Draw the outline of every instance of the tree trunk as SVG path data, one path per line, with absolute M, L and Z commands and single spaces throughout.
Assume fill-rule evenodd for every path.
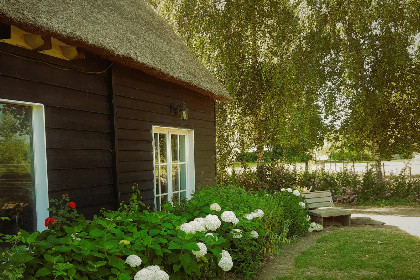
M 305 159 L 305 172 L 308 172 L 309 168 L 309 163 L 308 159 Z
M 257 151 L 256 149 L 257 157 L 257 169 L 260 169 L 264 164 L 264 147 L 262 143 L 257 143 Z
M 381 161 L 381 157 L 380 153 L 379 144 L 377 140 L 375 139 L 373 142 L 374 156 L 375 166 L 376 178 L 381 181 L 382 179 Z

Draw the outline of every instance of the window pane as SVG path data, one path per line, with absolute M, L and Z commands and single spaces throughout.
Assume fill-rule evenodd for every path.
M 10 234 L 16 233 L 20 228 L 32 232 L 35 228 L 35 210 L 33 176 L 32 123 L 32 107 L 5 103 L 0 103 L 0 217 L 9 217 L 11 221 L 0 221 L 0 232 Z
M 155 163 L 159 163 L 158 157 L 159 143 L 158 137 L 158 133 L 154 133 L 154 157 L 155 155 L 154 161 Z
M 181 162 L 185 162 L 186 157 L 185 142 L 185 135 L 179 135 L 179 154 L 180 160 Z
M 179 191 L 179 183 L 178 164 L 173 164 L 172 167 L 172 188 L 173 192 Z
M 182 191 L 181 193 L 181 197 L 184 198 L 186 198 L 186 191 Z
M 180 164 L 180 189 L 182 190 L 186 190 L 186 164 Z
M 160 159 L 160 163 L 166 163 L 167 161 L 167 156 L 166 158 L 167 151 L 166 138 L 166 134 L 159 133 L 159 145 Z
M 160 166 L 160 172 L 159 177 L 160 181 L 161 193 L 167 193 L 168 188 L 167 187 L 167 167 L 166 165 L 164 166 Z
M 178 192 L 174 193 L 173 192 L 172 198 L 172 202 L 179 202 L 180 198 L 180 193 Z
M 160 194 L 159 189 L 160 189 L 159 186 L 159 181 L 160 183 L 159 176 L 159 165 L 155 165 L 155 187 L 156 195 L 159 195 Z
M 161 195 L 161 205 L 165 204 L 168 200 L 167 199 L 167 195 L 163 195 L 162 197 Z
M 178 135 L 171 134 L 171 145 L 172 161 L 174 162 L 178 162 Z

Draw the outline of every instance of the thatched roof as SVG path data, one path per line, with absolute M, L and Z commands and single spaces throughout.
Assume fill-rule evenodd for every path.
M 230 98 L 226 90 L 221 84 L 199 61 L 181 39 L 162 18 L 155 13 L 143 0 L 4 0 L 0 2 L 0 17 L 5 21 L 34 33 L 39 32 L 45 33 L 76 46 L 82 47 L 92 52 L 134 68 L 139 69 L 155 76 L 181 84 L 201 93 L 209 95 L 222 100 Z

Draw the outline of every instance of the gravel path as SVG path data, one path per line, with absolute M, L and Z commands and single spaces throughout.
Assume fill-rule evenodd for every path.
M 420 208 L 400 207 L 379 208 L 361 207 L 350 208 L 348 207 L 342 207 L 353 211 L 352 218 L 363 217 L 367 217 L 372 219 L 378 221 L 385 223 L 385 225 L 390 225 L 395 226 L 408 233 L 416 236 L 420 237 Z

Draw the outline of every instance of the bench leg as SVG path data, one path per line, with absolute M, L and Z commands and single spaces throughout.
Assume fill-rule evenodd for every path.
M 324 221 L 323 217 L 313 216 L 311 216 L 311 221 L 322 225 L 323 227 L 324 225 Z

